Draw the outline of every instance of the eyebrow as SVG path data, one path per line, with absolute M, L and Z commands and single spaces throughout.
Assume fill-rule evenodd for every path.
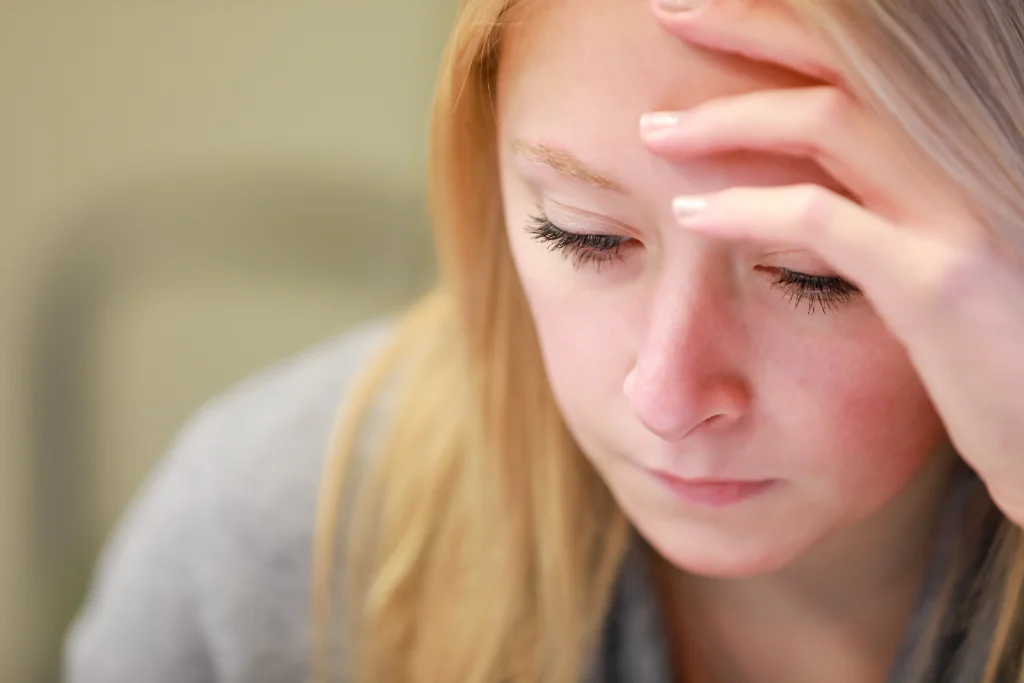
M 538 143 L 531 143 L 517 138 L 514 143 L 515 151 L 530 162 L 545 165 L 565 177 L 581 181 L 599 188 L 624 194 L 628 192 L 621 183 L 603 176 L 599 173 L 590 168 L 572 153 L 566 150 Z

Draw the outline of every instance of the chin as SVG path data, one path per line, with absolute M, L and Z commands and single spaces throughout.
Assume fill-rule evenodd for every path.
M 803 549 L 767 538 L 768 534 L 759 535 L 755 538 L 738 538 L 724 533 L 718 534 L 706 532 L 686 534 L 675 528 L 669 533 L 664 533 L 665 529 L 647 531 L 638 524 L 636 529 L 654 549 L 669 563 L 680 570 L 691 574 L 713 578 L 748 578 L 775 572 L 784 568 L 800 556 Z

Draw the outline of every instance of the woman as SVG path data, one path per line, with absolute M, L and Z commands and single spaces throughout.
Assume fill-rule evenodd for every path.
M 1023 680 L 1020 610 L 1024 565 L 1019 526 L 1024 517 L 1024 150 L 1023 9 L 1012 3 L 712 0 L 699 9 L 677 0 L 654 9 L 624 0 L 464 1 L 438 83 L 434 122 L 432 176 L 443 282 L 410 313 L 349 396 L 321 484 L 314 597 L 316 678 L 361 681 L 687 681 L 987 682 Z M 161 613 L 148 620 L 108 575 L 72 640 L 71 679 L 139 680 L 286 680 L 282 664 L 305 632 L 277 627 L 289 607 L 267 605 L 278 586 L 260 568 L 269 564 L 295 576 L 297 524 L 279 525 L 275 506 L 252 505 L 269 487 L 260 466 L 238 454 L 246 485 L 214 483 L 205 505 L 140 504 L 171 541 L 155 551 L 144 521 L 128 527 L 106 573 L 136 579 L 156 570 L 169 544 L 180 558 L 200 525 L 215 558 L 191 561 L 176 598 L 154 598 Z M 205 467 L 226 433 L 258 411 L 251 389 L 202 426 L 183 460 Z M 312 424 L 292 409 L 254 447 L 281 471 L 282 437 Z M 116 633 L 129 634 L 141 659 L 172 672 L 158 679 L 148 663 L 117 679 Z M 300 386 L 335 361 L 331 352 L 269 381 L 273 389 Z M 341 355 L 361 361 L 380 333 L 347 342 Z M 165 480 L 221 482 L 226 476 L 169 473 Z M 153 499 L 175 498 L 158 479 Z M 223 572 L 225 554 L 246 573 Z

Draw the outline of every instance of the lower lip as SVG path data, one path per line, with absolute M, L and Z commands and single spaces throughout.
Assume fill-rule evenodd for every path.
M 755 481 L 698 480 L 684 480 L 661 473 L 653 473 L 677 497 L 693 504 L 712 507 L 723 507 L 736 504 L 752 498 L 764 492 L 774 484 L 773 480 Z

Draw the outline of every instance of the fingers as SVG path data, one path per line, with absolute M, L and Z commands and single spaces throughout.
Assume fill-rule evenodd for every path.
M 947 256 L 956 252 L 933 239 L 907 229 L 900 229 L 853 202 L 816 184 L 771 188 L 733 188 L 702 197 L 678 197 L 673 205 L 678 221 L 686 228 L 713 236 L 733 240 L 787 244 L 811 250 L 843 275 L 858 285 L 884 318 L 906 318 L 908 310 L 922 311 L 923 298 L 931 299 L 933 294 L 942 289 L 951 267 Z
M 923 182 L 916 182 L 918 173 L 906 154 L 901 154 L 896 143 L 862 107 L 840 89 L 830 86 L 766 90 L 714 100 L 684 112 L 661 112 L 645 116 L 641 121 L 641 133 L 646 145 L 654 153 L 666 157 L 712 154 L 744 150 L 807 157 L 814 161 L 840 184 L 870 206 L 886 215 L 896 215 L 904 211 L 898 205 L 917 202 L 923 190 Z
M 778 0 L 653 0 L 654 15 L 666 29 L 683 40 L 712 50 L 732 53 L 752 60 L 771 63 L 798 72 L 827 83 L 838 84 L 842 80 L 835 60 L 827 46 L 816 36 L 807 31 L 793 11 Z

